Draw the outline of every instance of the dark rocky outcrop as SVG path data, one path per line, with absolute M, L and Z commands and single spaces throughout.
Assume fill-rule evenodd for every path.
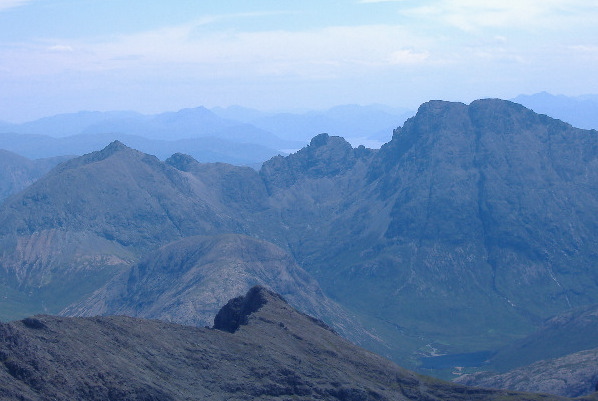
M 249 315 L 257 311 L 267 303 L 269 298 L 279 298 L 282 300 L 278 294 L 269 291 L 262 287 L 252 287 L 245 296 L 240 296 L 231 300 L 219 311 L 214 319 L 214 329 L 225 331 L 232 333 L 236 332 L 240 326 L 248 324 Z

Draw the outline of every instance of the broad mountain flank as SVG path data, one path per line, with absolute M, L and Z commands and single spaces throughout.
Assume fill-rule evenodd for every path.
M 298 152 L 269 159 L 258 170 L 221 163 L 201 163 L 189 155 L 176 153 L 164 161 L 115 141 L 101 150 L 67 160 L 0 204 L 0 309 L 1 320 L 12 320 L 38 314 L 60 314 L 79 318 L 39 318 L 41 326 L 122 324 L 133 330 L 140 317 L 196 326 L 213 326 L 213 317 L 225 302 L 260 284 L 282 295 L 295 308 L 320 320 L 348 339 L 405 367 L 444 377 L 488 369 L 501 373 L 537 362 L 596 348 L 595 335 L 577 336 L 573 342 L 551 340 L 552 336 L 567 340 L 578 327 L 593 328 L 598 316 L 587 311 L 598 303 L 598 132 L 577 128 L 509 101 L 488 98 L 466 104 L 440 101 L 426 102 L 380 149 L 354 148 L 343 138 L 320 133 Z M 566 316 L 583 316 L 583 324 L 558 325 Z M 88 316 L 124 314 L 135 318 L 81 318 Z M 5 327 L 25 330 L 22 323 L 14 322 Z M 554 344 L 545 353 L 535 352 L 547 343 Z M 145 321 L 138 324 L 174 327 Z

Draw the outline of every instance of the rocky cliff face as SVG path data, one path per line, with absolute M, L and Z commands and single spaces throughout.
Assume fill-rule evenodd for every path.
M 284 188 L 289 188 L 300 180 L 309 179 L 333 178 L 351 170 L 359 160 L 366 160 L 376 152 L 362 147 L 355 149 L 343 138 L 326 134 L 320 134 L 312 139 L 309 145 L 297 152 L 286 157 L 278 156 L 264 163 L 260 173 L 271 193 Z
M 393 139 L 366 163 L 365 170 L 357 165 L 333 179 L 343 195 L 332 202 L 333 196 L 320 200 L 325 218 L 304 219 L 303 237 L 290 245 L 301 265 L 314 274 L 325 290 L 342 303 L 412 330 L 412 335 L 439 331 L 454 337 L 450 343 L 477 347 L 484 347 L 505 337 L 523 334 L 546 317 L 572 307 L 594 302 L 598 294 L 595 287 L 598 235 L 598 137 L 595 131 L 578 130 L 567 124 L 534 113 L 517 104 L 491 99 L 464 104 L 435 101 L 422 105 L 416 116 L 395 131 Z M 306 174 L 286 190 L 287 198 L 317 187 L 331 179 L 317 179 Z M 360 183 L 345 191 L 345 183 Z M 485 344 L 472 345 L 483 337 Z M 366 296 L 357 298 L 352 295 L 357 292 Z
M 0 324 L 0 397 L 4 399 L 41 400 L 179 400 L 185 399 L 236 400 L 364 400 L 527 400 L 534 399 L 555 400 L 559 398 L 519 393 L 468 388 L 423 377 L 407 371 L 378 356 L 352 345 L 309 316 L 296 312 L 280 296 L 258 287 L 239 300 L 228 304 L 219 315 L 215 329 L 187 327 L 163 322 L 120 317 L 72 318 L 39 316 L 7 324 Z

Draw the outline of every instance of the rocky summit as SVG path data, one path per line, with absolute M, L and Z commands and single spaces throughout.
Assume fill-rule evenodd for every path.
M 377 400 L 560 400 L 560 397 L 470 388 L 424 377 L 405 370 L 378 356 L 353 345 L 336 334 L 322 322 L 294 310 L 280 296 L 261 287 L 254 287 L 245 296 L 231 300 L 218 314 L 214 328 L 200 328 L 120 316 L 84 318 L 38 316 L 0 325 L 0 398 L 4 400 L 119 400 L 333 400 L 354 401 Z

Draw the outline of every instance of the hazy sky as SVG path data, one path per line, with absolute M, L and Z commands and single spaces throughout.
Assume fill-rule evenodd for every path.
M 340 104 L 365 104 L 378 103 L 413 108 L 430 99 L 467 101 L 484 97 L 510 98 L 519 94 L 546 91 L 567 96 L 598 92 L 598 3 L 594 0 L 298 0 L 237 0 L 215 1 L 181 0 L 0 0 L 0 120 L 18 122 L 47 115 L 82 110 L 134 110 L 146 113 L 175 110 L 186 107 L 240 105 L 266 110 L 322 108 Z

